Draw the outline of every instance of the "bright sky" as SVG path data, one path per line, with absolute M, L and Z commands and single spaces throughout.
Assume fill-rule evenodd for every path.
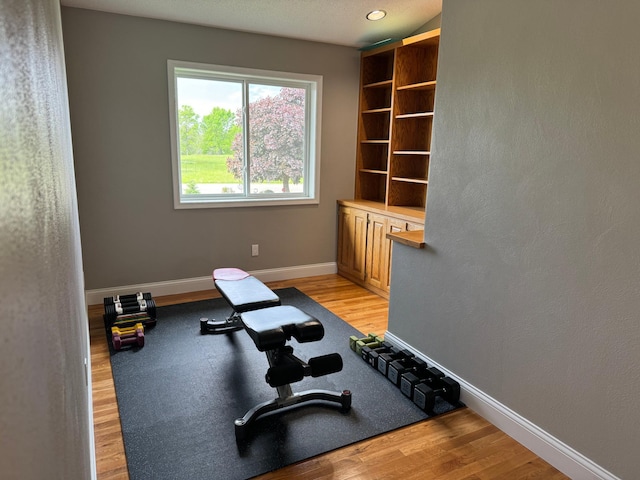
M 178 107 L 180 108 L 185 105 L 190 105 L 201 118 L 210 113 L 215 106 L 220 107 L 235 112 L 242 107 L 242 83 L 229 81 L 209 80 L 178 77 L 177 84 Z M 281 87 L 251 84 L 250 87 L 250 96 L 252 101 L 269 96 L 275 96 L 281 89 Z
M 178 100 L 179 108 L 185 105 L 190 105 L 201 118 L 211 112 L 213 108 L 217 106 L 235 112 L 242 107 L 242 84 L 237 82 L 226 82 L 187 78 L 183 78 L 179 77 L 177 82 L 178 90 Z M 213 82 L 216 88 L 211 88 Z

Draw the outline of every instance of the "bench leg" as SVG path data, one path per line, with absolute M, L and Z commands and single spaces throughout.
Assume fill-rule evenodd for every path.
M 210 319 L 204 318 L 200 319 L 200 326 L 201 334 L 217 334 L 228 333 L 240 330 L 244 328 L 239 314 L 234 311 L 226 320 L 222 321 L 208 320 Z
M 290 383 L 275 387 L 278 393 L 278 397 L 273 400 L 264 402 L 257 405 L 248 411 L 243 417 L 234 420 L 236 441 L 240 442 L 246 439 L 248 434 L 248 430 L 253 423 L 261 417 L 272 412 L 289 407 L 294 408 L 320 402 L 339 408 L 344 412 L 350 411 L 351 403 L 351 393 L 348 389 L 341 392 L 337 392 L 326 390 L 315 389 L 297 393 L 293 393 Z M 272 350 L 266 352 L 270 367 L 275 367 L 282 361 L 284 356 L 296 359 L 291 353 L 292 349 L 286 347 L 280 350 Z M 308 375 L 311 372 L 304 372 Z

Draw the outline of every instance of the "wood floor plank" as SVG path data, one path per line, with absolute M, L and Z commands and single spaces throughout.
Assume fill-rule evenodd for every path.
M 258 480 L 302 479 L 306 480 L 433 479 L 564 479 L 568 478 L 469 409 L 463 408 L 438 417 L 399 429 L 257 477 Z M 88 308 L 90 327 L 92 382 L 97 471 L 99 480 L 129 480 L 107 341 L 102 318 L 103 305 L 93 305 Z M 267 284 L 271 289 L 295 287 L 350 324 L 364 334 L 371 333 L 383 334 L 387 329 L 388 301 L 337 275 L 324 275 L 300 279 L 271 282 Z M 221 297 L 215 289 L 154 298 L 158 306 L 189 302 Z

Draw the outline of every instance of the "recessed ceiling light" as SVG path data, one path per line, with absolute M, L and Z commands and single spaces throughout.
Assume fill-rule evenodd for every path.
M 386 15 L 386 11 L 382 10 L 373 10 L 366 15 L 366 18 L 371 21 L 374 21 L 379 20 L 385 17 Z

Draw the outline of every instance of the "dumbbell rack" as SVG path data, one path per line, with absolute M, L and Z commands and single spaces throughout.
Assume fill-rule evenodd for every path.
M 157 321 L 156 316 L 156 305 L 150 293 L 137 292 L 129 295 L 118 295 L 111 297 L 105 297 L 103 302 L 105 310 L 104 317 L 105 325 L 111 333 L 112 344 L 116 350 L 120 350 L 122 345 L 136 345 L 141 348 L 144 344 L 144 327 L 154 327 Z M 122 332 L 125 332 L 123 337 Z
M 400 389 L 403 394 L 414 402 L 418 407 L 427 412 L 432 412 L 436 402 L 437 396 L 454 406 L 459 406 L 460 387 L 458 382 L 447 376 L 437 368 L 428 366 L 426 362 L 418 358 L 409 350 L 396 348 L 378 336 L 370 333 L 364 338 L 350 337 L 350 348 L 366 362 L 374 368 Z

